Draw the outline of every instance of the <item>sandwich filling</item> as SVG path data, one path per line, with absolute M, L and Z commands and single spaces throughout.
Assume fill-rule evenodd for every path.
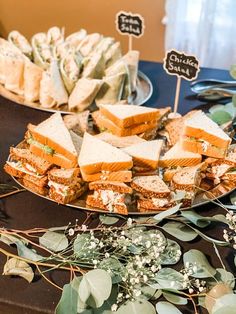
M 97 190 L 95 191 L 94 192 L 94 197 L 101 200 L 103 205 L 105 205 L 109 212 L 114 212 L 114 207 L 117 205 L 125 206 L 125 194 L 116 192 L 111 190 Z
M 214 145 L 203 139 L 192 137 L 185 136 L 185 139 L 193 142 L 201 143 L 201 145 L 204 153 L 205 152 L 207 151 L 209 147 L 212 147 L 217 150 L 221 153 L 223 154 L 225 153 L 225 149 Z
M 55 154 L 55 150 L 52 148 L 46 145 L 42 144 L 33 138 L 31 134 L 30 136 L 31 137 L 27 139 L 27 143 L 30 144 L 34 145 L 38 147 L 44 151 L 45 153 L 53 156 Z
M 6 163 L 13 168 L 22 172 L 38 178 L 42 178 L 43 176 L 38 173 L 36 168 L 31 165 L 27 163 L 23 163 L 20 161 L 7 161 Z
M 160 207 L 165 207 L 169 202 L 169 200 L 165 198 L 152 198 L 152 202 L 155 206 Z

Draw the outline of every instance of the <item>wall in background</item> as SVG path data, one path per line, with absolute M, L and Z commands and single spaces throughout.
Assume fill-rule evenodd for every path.
M 36 32 L 46 31 L 50 26 L 66 26 L 66 34 L 74 32 L 81 28 L 85 28 L 90 33 L 95 32 L 99 32 L 107 36 L 112 36 L 121 42 L 124 53 L 128 48 L 128 37 L 120 35 L 115 28 L 115 16 L 118 11 L 123 10 L 141 14 L 144 18 L 146 27 L 144 36 L 138 39 L 133 38 L 133 48 L 141 51 L 141 60 L 162 61 L 164 54 L 164 27 L 161 22 L 164 15 L 164 4 L 165 0 L 56 0 L 0 0 L 0 10 L 1 14 L 0 29 L 0 35 L 6 37 L 10 31 L 15 29 L 20 31 L 29 39 Z

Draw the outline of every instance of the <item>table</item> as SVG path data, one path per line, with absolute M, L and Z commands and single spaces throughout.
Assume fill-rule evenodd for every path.
M 17 229 L 27 229 L 37 227 L 45 227 L 62 226 L 77 219 L 81 222 L 87 216 L 85 212 L 50 202 L 28 192 L 24 192 L 0 200 L 0 225 L 5 227 Z M 0 276 L 0 313 L 5 314 L 14 314 L 53 313 L 54 309 L 60 298 L 60 292 L 42 279 L 36 278 L 33 283 L 29 284 L 24 280 L 20 278 L 11 278 L 7 276 Z M 42 121 L 48 117 L 49 113 L 32 109 L 19 105 L 0 97 L 0 182 L 13 184 L 12 180 L 3 170 L 3 166 L 8 155 L 10 146 L 16 144 L 22 140 L 28 123 L 36 124 Z M 175 93 L 176 77 L 167 75 L 163 69 L 162 64 L 149 62 L 140 61 L 140 70 L 146 74 L 151 80 L 154 88 L 154 92 L 147 104 L 153 107 L 164 107 L 173 104 Z M 182 80 L 179 104 L 179 112 L 184 113 L 197 106 L 202 104 L 191 97 L 185 98 L 192 94 L 188 81 Z M 230 79 L 228 71 L 209 69 L 201 69 L 198 78 Z M 184 243 L 184 249 L 198 248 L 210 257 L 213 252 L 213 247 L 202 240 L 197 240 L 190 243 Z M 220 249 L 220 252 L 225 262 L 225 266 L 232 272 L 233 256 L 230 249 Z M 220 212 L 220 209 L 215 206 L 207 205 L 200 209 L 203 215 L 211 215 L 213 211 Z M 57 277 L 57 282 L 59 283 L 69 279 L 67 274 L 60 272 Z M 5 257 L 0 255 L 0 271 L 1 273 L 5 262 Z M 218 231 L 213 230 L 211 235 L 217 237 L 217 232 L 222 233 L 222 225 Z M 219 261 L 209 259 L 214 266 L 220 266 Z M 183 313 L 192 313 L 192 309 L 182 308 Z M 96 223 L 96 213 L 93 222 Z

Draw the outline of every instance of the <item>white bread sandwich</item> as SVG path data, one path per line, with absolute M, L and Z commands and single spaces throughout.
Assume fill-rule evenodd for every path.
M 202 177 L 201 176 L 201 170 L 203 170 L 205 166 L 205 162 L 198 165 L 191 167 L 185 167 L 181 169 L 174 174 L 172 178 L 171 184 L 172 188 L 175 192 L 179 192 L 180 191 L 185 193 L 184 197 L 181 202 L 183 207 L 187 207 L 191 206 L 194 200 L 196 194 L 200 185 Z
M 131 183 L 131 187 L 136 191 L 138 200 L 137 201 L 137 207 L 140 212 L 147 212 L 151 210 L 159 211 L 160 210 L 164 210 L 174 205 L 171 199 L 171 192 L 167 185 L 166 185 L 158 175 L 154 175 L 152 176 L 140 176 L 134 177 Z
M 147 141 L 129 146 L 130 147 L 123 148 L 123 150 L 131 156 L 132 156 L 133 160 L 134 166 L 138 166 L 153 170 L 157 169 L 158 164 L 162 147 L 163 145 L 163 140 L 153 140 L 151 141 Z
M 157 126 L 157 120 L 153 120 L 141 123 L 130 125 L 132 126 L 124 127 L 120 127 L 115 123 L 111 120 L 103 115 L 101 111 L 100 110 L 92 113 L 92 116 L 96 125 L 101 132 L 106 131 L 108 131 L 117 136 L 122 137 L 130 136 L 139 134 L 149 130 L 151 130 Z M 120 106 L 126 106 L 126 105 L 112 105 L 113 107 Z M 132 105 L 128 105 L 127 106 L 131 106 Z
M 25 148 L 18 148 L 10 147 L 10 160 L 5 163 L 4 170 L 10 175 L 16 177 L 22 180 L 24 185 L 29 188 L 34 190 L 35 192 L 44 195 L 48 194 L 46 188 L 48 180 L 47 173 L 53 165 L 49 162 L 40 157 L 36 156 L 27 149 Z
M 98 134 L 97 133 L 96 137 L 103 141 L 108 143 L 118 148 L 122 148 L 130 146 L 136 144 L 146 142 L 145 140 L 136 135 L 120 137 L 108 132 L 102 132 Z
M 55 113 L 49 118 L 38 125 L 34 126 L 30 124 L 28 126 L 28 131 L 26 134 L 28 144 L 30 144 L 30 151 L 36 155 L 43 158 L 49 162 L 59 166 L 63 168 L 72 168 L 77 166 L 78 150 L 75 146 L 72 137 L 76 137 L 69 132 L 64 123 L 60 113 Z
M 66 204 L 71 202 L 76 199 L 84 193 L 87 188 L 86 184 L 84 184 L 82 180 L 79 176 L 79 168 L 63 169 L 53 168 L 55 169 L 50 170 L 48 174 L 48 186 L 50 187 L 49 192 L 49 197 L 54 200 L 58 203 L 62 204 Z
M 159 162 L 159 166 L 162 167 L 176 167 L 181 166 L 179 167 L 189 166 L 193 166 L 198 164 L 201 163 L 202 157 L 199 153 L 190 152 L 182 148 L 181 142 L 177 142 L 174 146 L 167 151 L 160 159 Z
M 78 135 L 82 137 L 85 132 L 92 134 L 94 133 L 92 122 L 90 118 L 90 111 L 88 110 L 86 110 L 82 112 L 81 113 L 64 115 L 63 119 L 66 126 L 69 130 L 71 130 Z
M 92 174 L 97 173 L 103 171 L 114 171 L 127 170 L 131 169 L 133 165 L 132 158 L 127 154 L 121 150 L 87 133 L 84 133 L 83 141 L 78 161 L 80 167 L 82 172 L 86 174 Z
M 94 195 L 88 195 L 86 200 L 86 204 L 90 207 L 94 207 L 102 209 L 113 213 L 117 213 L 127 215 L 128 213 L 128 205 L 130 202 L 130 198 L 128 195 L 132 194 L 132 189 L 124 183 L 112 181 L 97 181 L 89 183 L 89 189 L 94 191 Z
M 158 110 L 153 108 L 139 106 L 133 105 L 99 105 L 100 110 L 103 115 L 110 120 L 116 125 L 121 128 L 125 128 L 150 121 L 156 120 L 158 119 L 160 115 Z
M 183 139 L 183 143 L 182 141 L 183 148 L 192 152 L 199 153 L 210 157 L 221 158 L 225 157 L 227 153 L 229 146 L 231 142 L 231 138 L 214 122 L 209 118 L 201 111 L 198 111 L 188 119 L 184 120 Z

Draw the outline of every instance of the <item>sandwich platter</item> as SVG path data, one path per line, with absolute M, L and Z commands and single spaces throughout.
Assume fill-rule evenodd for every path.
M 223 181 L 218 185 L 210 191 L 206 192 L 199 193 L 195 199 L 191 207 L 180 208 L 183 210 L 188 210 L 188 209 L 200 207 L 207 204 L 216 199 L 218 199 L 228 195 L 229 194 L 234 191 L 235 187 L 233 183 L 227 181 Z M 86 203 L 86 198 L 89 192 L 85 192 L 80 198 L 70 203 L 64 205 L 72 208 L 89 211 L 109 214 L 108 210 L 103 210 L 96 208 L 89 207 Z M 155 211 L 141 212 L 137 211 L 137 208 L 131 206 L 129 209 L 129 215 L 141 216 L 154 215 L 159 213 L 161 211 Z M 56 202 L 47 196 L 41 195 L 32 189 L 25 187 L 22 181 L 12 176 L 12 179 L 23 188 L 36 195 L 50 201 Z
M 39 102 L 34 102 L 26 101 L 23 96 L 18 95 L 8 90 L 1 84 L 0 85 L 0 95 L 18 104 L 34 109 L 53 113 L 58 111 L 63 114 L 74 114 L 74 112 L 70 111 L 69 110 L 67 105 L 63 105 L 56 109 L 54 108 L 43 108 L 40 104 Z M 135 105 L 142 105 L 148 101 L 152 95 L 153 91 L 153 86 L 150 80 L 143 72 L 139 71 L 138 70 L 137 85 L 136 90 L 132 95 L 129 100 L 129 102 Z

